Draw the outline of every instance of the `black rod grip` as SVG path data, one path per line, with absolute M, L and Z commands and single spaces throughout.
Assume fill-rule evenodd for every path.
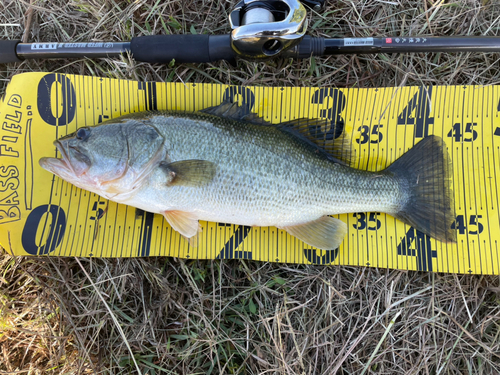
M 146 36 L 134 37 L 131 41 L 130 48 L 134 59 L 138 61 L 153 63 L 168 63 L 173 60 L 177 63 L 203 63 L 221 60 L 234 60 L 235 54 L 230 45 L 230 35 L 224 35 L 210 36 L 208 35 L 155 35 L 151 36 Z
M 20 40 L 0 40 L 0 64 L 12 63 L 21 62 L 22 60 L 18 58 L 17 54 L 16 53 L 16 48 L 17 44 L 21 42 Z

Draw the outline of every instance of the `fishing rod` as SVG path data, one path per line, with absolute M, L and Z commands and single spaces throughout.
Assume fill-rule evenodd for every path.
M 22 43 L 18 40 L 0 40 L 0 63 L 14 63 L 29 59 L 88 58 L 118 57 L 123 54 L 131 54 L 136 61 L 152 63 L 169 63 L 173 60 L 177 63 L 204 63 L 224 60 L 234 64 L 237 58 L 252 61 L 263 61 L 274 58 L 289 58 L 300 59 L 312 56 L 322 56 L 346 54 L 406 53 L 429 52 L 500 52 L 500 37 L 430 37 L 413 36 L 322 38 L 306 36 L 307 22 L 305 5 L 317 11 L 321 9 L 324 0 L 241 0 L 229 16 L 232 32 L 228 35 L 160 35 L 134 37 L 130 42 L 36 43 Z

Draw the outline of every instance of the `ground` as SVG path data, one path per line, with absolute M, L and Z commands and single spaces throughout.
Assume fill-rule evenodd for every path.
M 208 373 L 261 374 L 449 374 L 466 373 L 491 374 L 500 372 L 500 285 L 498 276 L 455 275 L 366 268 L 270 264 L 244 260 L 202 261 L 167 258 L 124 259 L 94 259 L 13 257 L 4 249 L 0 254 L 0 373 L 20 374 L 79 373 L 204 374 Z M 420 85 L 491 85 L 500 82 L 499 53 L 421 54 L 346 56 L 251 63 L 240 61 L 235 68 L 224 62 L 211 64 L 153 65 L 122 59 L 29 61 L 0 67 L 1 93 L 13 75 L 29 71 L 51 71 L 140 80 L 175 82 L 207 82 L 239 85 L 361 87 Z M 160 1 L 4 0 L 0 5 L 0 30 L 4 39 L 21 38 L 28 42 L 121 41 L 140 35 L 186 33 L 228 34 L 227 16 L 236 1 Z M 495 0 L 419 1 L 327 0 L 325 10 L 309 13 L 309 35 L 329 37 L 393 36 L 500 35 L 500 6 Z

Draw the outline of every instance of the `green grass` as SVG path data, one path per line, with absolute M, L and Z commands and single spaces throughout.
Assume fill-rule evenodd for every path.
M 269 264 L 247 261 L 188 261 L 169 258 L 125 259 L 90 259 L 13 257 L 6 252 L 0 253 L 0 373 L 45 374 L 127 374 L 131 373 L 154 374 L 335 374 L 491 374 L 500 372 L 500 277 L 449 275 L 362 268 Z M 0 92 L 13 75 L 29 71 L 50 71 L 139 80 L 179 82 L 208 82 L 241 85 L 359 87 L 422 85 L 490 85 L 500 83 L 499 54 L 404 54 L 326 57 L 300 61 L 282 60 L 265 63 L 239 62 L 236 68 L 224 62 L 198 65 L 152 65 L 124 59 L 31 61 L 0 67 Z M 0 26 L 3 38 L 24 38 L 28 41 L 120 41 L 139 35 L 177 33 L 218 34 L 230 32 L 227 17 L 236 1 L 157 1 L 7 0 L 0 3 L 0 24 L 19 24 L 23 27 Z M 310 13 L 311 36 L 443 35 L 497 35 L 500 29 L 500 7 L 495 0 L 469 1 L 356 1 L 327 1 L 327 8 L 319 14 Z

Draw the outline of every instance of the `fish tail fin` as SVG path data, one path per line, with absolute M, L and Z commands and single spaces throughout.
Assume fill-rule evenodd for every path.
M 453 194 L 451 187 L 451 162 L 445 145 L 442 139 L 436 136 L 427 136 L 385 170 L 401 180 L 407 192 L 406 197 L 398 212 L 392 213 L 396 218 L 422 232 L 442 242 L 456 242 L 456 231 L 451 228 L 452 224 L 455 219 Z

